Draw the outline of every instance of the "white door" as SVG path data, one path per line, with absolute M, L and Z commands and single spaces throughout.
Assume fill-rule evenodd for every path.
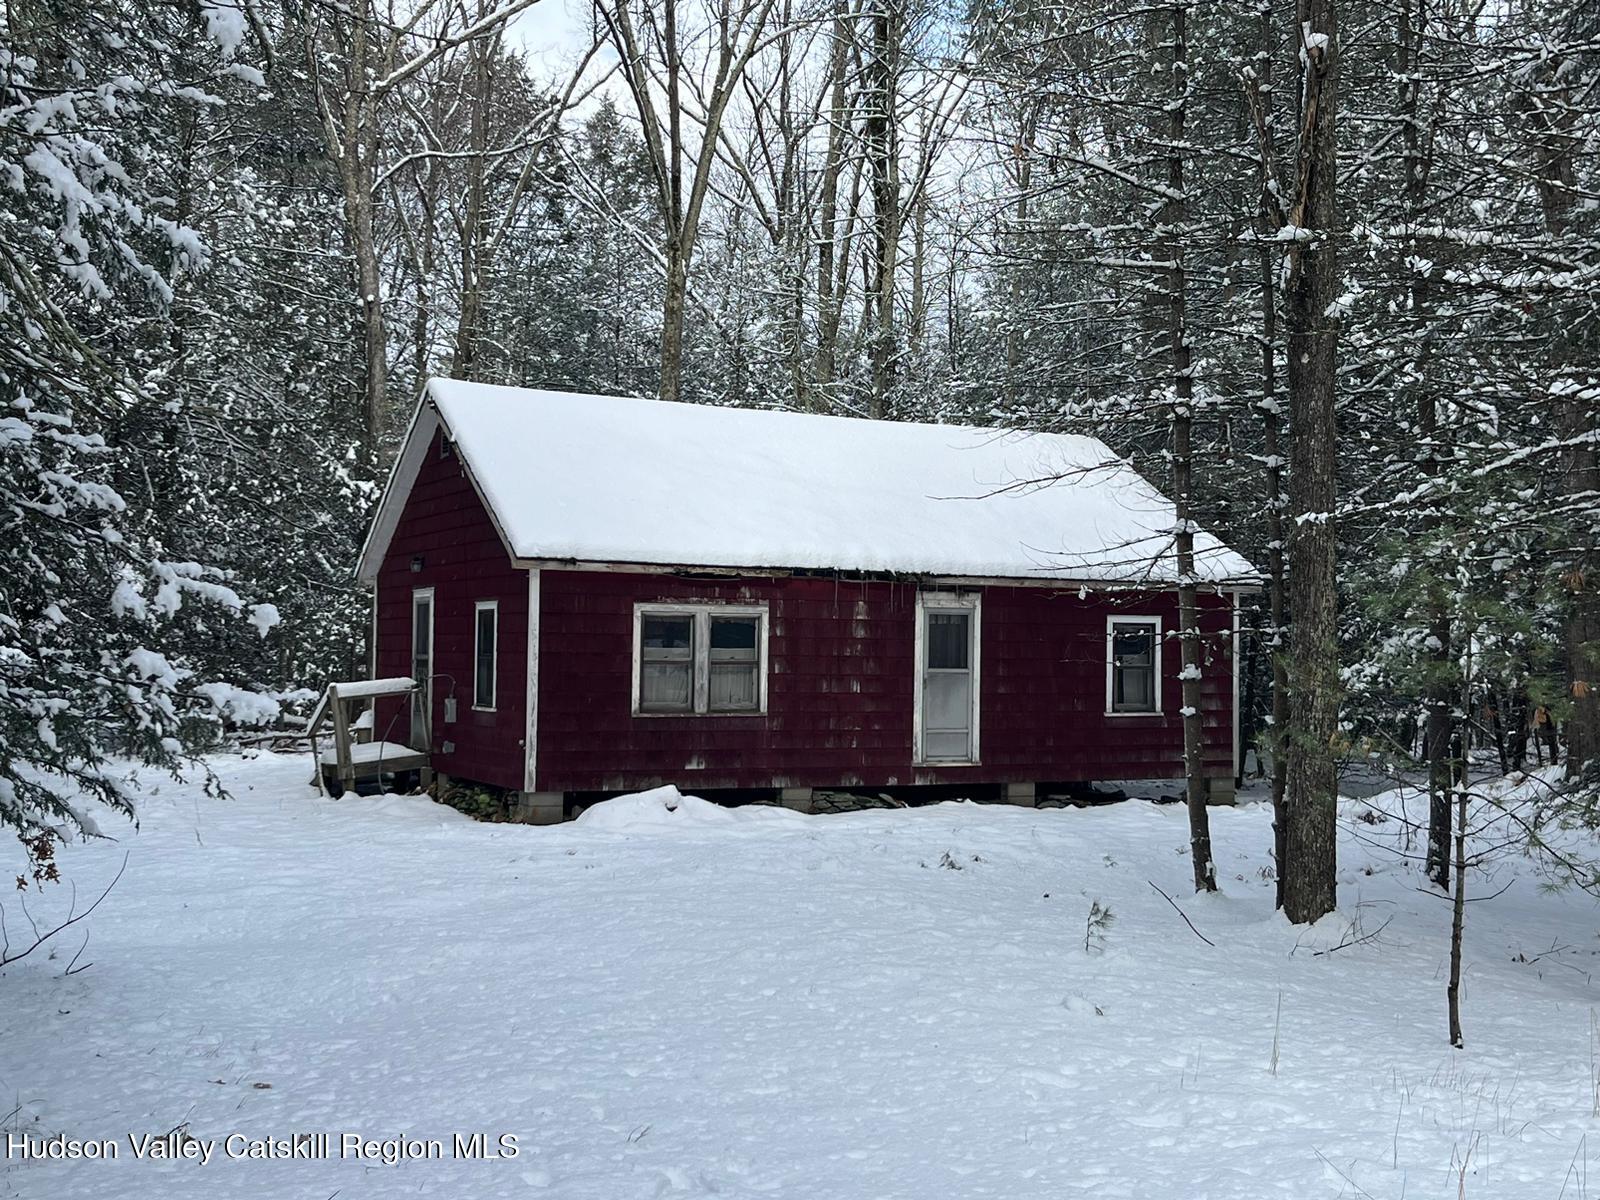
M 430 588 L 414 590 L 412 613 L 412 648 L 410 676 L 421 686 L 412 695 L 410 719 L 410 744 L 413 748 L 426 751 L 431 749 L 431 701 L 433 665 L 434 621 L 434 591 Z
M 945 607 L 928 604 L 922 609 L 921 746 L 921 761 L 928 763 L 949 762 L 971 762 L 976 759 L 974 726 L 976 691 L 976 609 L 968 605 Z

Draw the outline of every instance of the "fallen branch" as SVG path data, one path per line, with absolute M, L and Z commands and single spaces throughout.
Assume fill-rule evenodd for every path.
M 87 918 L 107 897 L 125 872 L 129 856 L 125 853 L 123 861 L 116 874 L 92 904 L 81 912 L 77 912 L 75 898 L 66 920 L 41 934 L 33 923 L 35 937 L 32 943 L 19 951 L 13 952 L 4 921 L 4 908 L 0 905 L 0 967 L 7 966 L 27 956 L 56 935 Z
M 1393 918 L 1389 917 L 1376 930 L 1353 937 L 1349 937 L 1349 933 L 1354 931 L 1354 925 L 1347 933 L 1346 937 L 1337 944 L 1313 951 L 1313 957 L 1329 955 L 1342 949 L 1376 940 Z
M 1184 912 L 1175 902 L 1170 895 L 1163 890 L 1152 881 L 1147 880 L 1148 884 L 1162 896 L 1183 919 L 1193 933 L 1209 946 L 1215 947 L 1215 943 L 1198 930 Z

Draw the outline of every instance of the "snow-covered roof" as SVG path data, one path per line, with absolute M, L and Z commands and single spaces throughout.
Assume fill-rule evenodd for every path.
M 437 379 L 429 384 L 361 557 L 361 577 L 374 579 L 432 435 L 441 425 L 467 467 L 513 559 L 691 567 L 843 571 L 959 578 L 1049 579 L 1104 583 L 1175 582 L 1174 506 L 1102 442 L 1090 437 L 884 421 L 495 386 Z M 1197 573 L 1205 582 L 1250 582 L 1255 568 L 1206 532 L 1196 535 Z

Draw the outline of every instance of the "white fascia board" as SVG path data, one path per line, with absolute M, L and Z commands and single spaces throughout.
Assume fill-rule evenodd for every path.
M 424 397 L 414 412 L 401 448 L 384 486 L 376 513 L 361 547 L 356 570 L 358 581 L 370 585 L 375 582 L 435 433 L 442 427 L 442 420 L 435 407 Z

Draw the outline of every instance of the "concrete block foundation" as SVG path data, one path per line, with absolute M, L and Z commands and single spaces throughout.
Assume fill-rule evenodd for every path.
M 565 815 L 565 795 L 559 792 L 518 792 L 511 795 L 509 819 L 515 823 L 545 825 L 562 823 Z

